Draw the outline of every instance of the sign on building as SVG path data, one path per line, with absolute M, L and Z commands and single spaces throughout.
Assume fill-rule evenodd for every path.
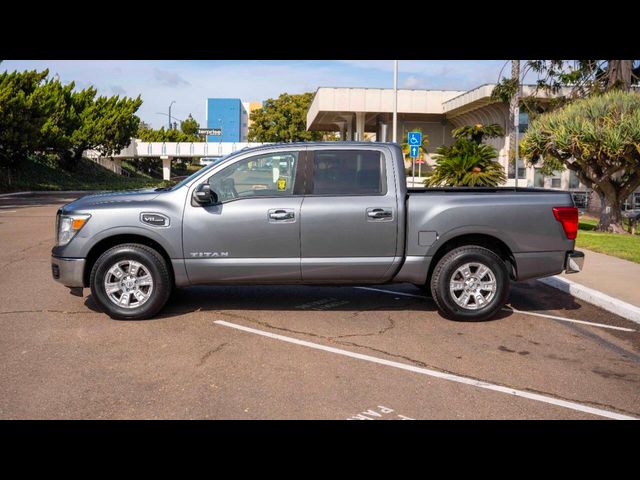
M 208 129 L 201 128 L 199 129 L 199 133 L 200 135 L 213 136 L 220 136 L 222 135 L 222 131 L 220 128 Z

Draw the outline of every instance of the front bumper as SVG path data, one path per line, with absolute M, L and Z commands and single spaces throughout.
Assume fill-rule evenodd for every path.
M 53 279 L 68 287 L 84 287 L 83 277 L 85 264 L 85 259 L 79 258 L 65 258 L 53 256 L 51 258 L 51 264 Z
M 583 268 L 584 260 L 585 256 L 583 252 L 574 250 L 567 252 L 565 263 L 565 273 L 579 273 Z

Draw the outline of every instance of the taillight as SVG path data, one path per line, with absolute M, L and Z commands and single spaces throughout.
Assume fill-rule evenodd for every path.
M 578 209 L 575 207 L 553 207 L 553 212 L 555 219 L 561 223 L 567 238 L 570 239 L 574 239 L 577 237 L 578 227 Z

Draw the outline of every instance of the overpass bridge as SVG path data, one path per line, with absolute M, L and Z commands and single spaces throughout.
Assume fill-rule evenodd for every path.
M 129 145 L 115 155 L 104 156 L 95 150 L 86 150 L 83 155 L 93 160 L 105 167 L 117 173 L 122 174 L 121 163 L 123 159 L 150 158 L 161 158 L 163 167 L 163 179 L 169 180 L 171 176 L 171 161 L 175 158 L 209 157 L 218 158 L 245 148 L 263 145 L 267 143 L 245 142 L 144 142 L 134 138 Z

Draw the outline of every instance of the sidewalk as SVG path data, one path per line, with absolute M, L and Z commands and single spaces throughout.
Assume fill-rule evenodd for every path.
M 611 296 L 622 300 L 633 305 L 640 307 L 640 264 L 621 259 L 581 248 L 585 255 L 584 269 L 580 273 L 559 275 L 562 277 L 599 291 Z
M 583 269 L 580 273 L 572 274 L 564 274 L 538 279 L 543 283 L 635 322 L 640 324 L 640 264 L 580 248 L 586 255 Z

